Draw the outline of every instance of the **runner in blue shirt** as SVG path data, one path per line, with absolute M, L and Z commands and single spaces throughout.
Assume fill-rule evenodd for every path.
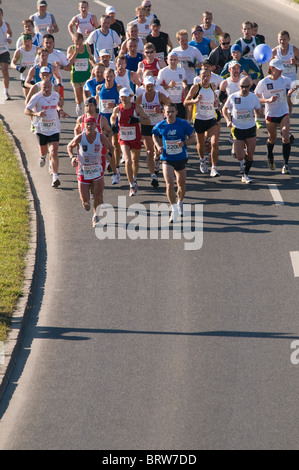
M 193 127 L 186 121 L 177 117 L 177 108 L 175 104 L 171 103 L 164 106 L 165 120 L 157 124 L 152 131 L 154 143 L 158 151 L 161 155 L 161 159 L 163 163 L 163 175 L 166 183 L 167 191 L 167 196 L 170 203 L 172 211 L 169 219 L 170 223 L 175 222 L 179 215 L 183 217 L 183 200 L 185 193 L 186 169 L 186 164 L 188 156 L 186 146 L 195 142 L 195 136 Z M 177 186 L 177 196 L 175 192 L 175 178 Z M 176 203 L 176 195 L 178 199 Z

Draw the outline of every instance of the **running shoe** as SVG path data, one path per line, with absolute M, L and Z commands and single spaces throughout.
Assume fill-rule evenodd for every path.
M 83 114 L 83 108 L 82 104 L 76 104 L 76 114 L 79 116 Z
M 130 186 L 129 197 L 135 196 L 137 191 L 136 190 L 136 184 L 132 184 L 134 185 Z
M 217 169 L 216 166 L 213 166 L 211 169 L 210 176 L 213 177 L 219 177 L 220 175 L 220 174 Z
M 181 201 L 177 201 L 177 205 L 178 213 L 179 216 L 183 216 L 183 202 Z
M 153 187 L 158 187 L 159 185 L 158 179 L 156 175 L 154 175 L 156 174 L 152 175 L 151 184 Z
M 241 179 L 242 183 L 248 184 L 252 183 L 252 179 L 250 179 L 248 175 L 244 174 L 243 174 Z
M 92 218 L 92 225 L 95 229 L 96 225 L 100 222 L 99 216 L 95 214 L 94 214 Z
M 207 161 L 207 160 L 206 156 L 204 159 L 200 159 L 200 169 L 201 173 L 205 174 L 209 172 Z
M 11 98 L 8 92 L 6 92 L 5 91 L 4 96 L 5 101 L 10 101 L 11 99 Z
M 113 174 L 112 177 L 112 185 L 115 185 L 119 183 L 119 175 L 117 174 Z
M 46 162 L 46 157 L 44 156 L 40 156 L 39 161 L 39 165 L 40 167 L 44 167 Z
M 256 128 L 259 129 L 263 127 L 263 125 L 259 122 L 261 121 L 257 120 L 255 121 L 256 125 Z
M 276 169 L 276 165 L 274 161 L 275 160 L 268 159 L 268 165 L 270 169 L 270 170 L 274 170 Z
M 282 168 L 282 174 L 291 174 L 291 172 L 288 165 L 284 165 Z
M 59 179 L 58 178 L 52 181 L 52 187 L 57 188 L 61 185 L 59 184 L 61 184 Z
M 177 207 L 174 206 L 174 207 L 171 212 L 169 220 L 169 223 L 173 223 L 177 221 L 179 216 L 178 210 Z
M 88 202 L 84 202 L 83 206 L 86 211 L 89 211 L 91 207 L 90 202 L 91 201 L 86 201 Z

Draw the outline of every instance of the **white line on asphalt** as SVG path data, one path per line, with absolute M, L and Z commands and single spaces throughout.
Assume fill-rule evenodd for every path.
M 0 104 L 4 104 L 5 100 L 4 102 L 4 86 L 2 80 L 0 83 Z
M 283 205 L 284 203 L 284 201 L 283 200 L 276 184 L 270 184 L 268 185 L 273 199 L 276 205 Z
M 289 253 L 291 254 L 290 255 L 292 263 L 294 274 L 295 277 L 299 277 L 299 251 L 294 251 Z
M 104 7 L 104 8 L 108 8 L 106 7 L 111 6 L 99 0 L 94 0 L 94 3 L 96 3 Z

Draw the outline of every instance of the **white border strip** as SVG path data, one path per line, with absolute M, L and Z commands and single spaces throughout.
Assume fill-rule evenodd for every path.
M 4 86 L 2 80 L 0 82 L 0 104 L 4 104 L 5 103 L 4 96 Z
M 276 184 L 269 184 L 268 186 L 273 199 L 275 204 L 278 205 L 283 205 L 284 203 L 284 201 L 283 200 Z
M 294 251 L 290 252 L 291 262 L 292 260 L 292 265 L 295 277 L 299 277 L 299 251 Z
M 107 4 L 99 0 L 94 0 L 94 3 L 96 3 L 105 8 L 109 7 L 110 5 Z

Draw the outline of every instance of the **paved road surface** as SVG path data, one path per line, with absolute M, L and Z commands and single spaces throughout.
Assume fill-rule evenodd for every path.
M 63 126 L 61 153 L 61 189 L 52 190 L 46 168 L 38 168 L 36 138 L 29 133 L 28 119 L 23 116 L 23 100 L 16 73 L 12 73 L 11 92 L 15 100 L 2 106 L 0 111 L 19 140 L 28 162 L 28 172 L 34 183 L 41 218 L 39 264 L 31 315 L 21 352 L 5 395 L 1 403 L 0 449 L 298 449 L 298 413 L 297 396 L 299 367 L 291 363 L 291 342 L 299 338 L 298 319 L 299 281 L 289 253 L 299 251 L 298 208 L 298 146 L 294 146 L 291 162 L 293 176 L 283 178 L 279 172 L 270 172 L 265 163 L 265 132 L 260 130 L 256 161 L 251 174 L 255 183 L 249 187 L 241 185 L 236 163 L 230 156 L 226 128 L 222 130 L 220 162 L 221 179 L 216 182 L 199 173 L 195 147 L 191 148 L 186 203 L 204 205 L 203 247 L 196 251 L 185 250 L 184 239 L 155 240 L 118 240 L 99 240 L 91 226 L 91 215 L 81 209 L 75 178 L 66 153 L 66 145 L 71 138 L 75 117 L 72 91 L 66 81 L 66 109 L 72 116 Z M 276 45 L 277 26 L 290 31 L 293 43 L 299 45 L 299 35 L 294 11 L 273 2 L 273 10 L 256 1 L 236 7 L 233 1 L 170 2 L 166 0 L 153 5 L 161 20 L 163 29 L 170 33 L 175 45 L 175 31 L 200 21 L 201 12 L 208 8 L 213 10 L 215 21 L 237 39 L 242 21 L 249 18 L 257 21 L 270 46 Z M 65 51 L 70 42 L 66 28 L 68 20 L 77 12 L 77 2 L 51 0 L 49 8 L 55 15 L 60 28 L 55 45 Z M 15 39 L 22 19 L 34 12 L 33 2 L 25 0 L 21 3 L 14 1 L 3 5 L 5 17 L 12 27 Z M 144 204 L 166 202 L 164 184 L 157 190 L 151 189 L 143 158 L 140 179 L 140 190 L 134 202 Z M 117 206 L 118 196 L 128 196 L 128 190 L 123 169 L 120 187 L 111 188 L 110 177 L 106 178 L 105 202 Z M 132 19 L 135 1 L 119 2 L 118 16 L 126 22 Z M 284 203 L 276 205 L 268 185 L 278 189 Z M 104 8 L 91 1 L 91 8 L 99 17 Z M 299 140 L 297 113 L 293 121 L 293 134 Z

